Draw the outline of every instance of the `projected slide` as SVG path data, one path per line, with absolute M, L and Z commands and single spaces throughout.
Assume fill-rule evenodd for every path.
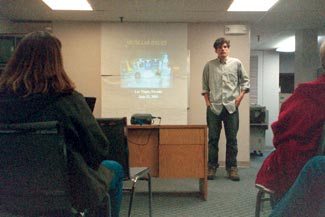
M 134 113 L 148 113 L 161 118 L 161 124 L 187 124 L 188 90 L 189 69 L 187 43 L 187 24 L 162 24 L 154 23 L 150 24 L 130 23 L 121 24 L 113 23 L 102 24 L 101 35 L 101 62 L 102 106 L 102 117 L 118 117 L 127 116 L 128 120 Z
M 121 87 L 124 88 L 167 88 L 171 87 L 171 83 L 172 75 L 171 69 L 169 65 L 169 56 L 167 53 L 163 53 L 156 55 L 148 53 L 147 54 L 144 50 L 143 54 L 132 57 L 132 56 L 122 59 L 120 68 L 121 78 Z

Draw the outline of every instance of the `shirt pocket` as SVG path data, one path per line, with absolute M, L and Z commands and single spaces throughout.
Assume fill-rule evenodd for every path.
M 229 83 L 230 83 L 235 86 L 237 86 L 238 79 L 237 74 L 235 74 L 229 73 L 228 75 L 228 79 Z

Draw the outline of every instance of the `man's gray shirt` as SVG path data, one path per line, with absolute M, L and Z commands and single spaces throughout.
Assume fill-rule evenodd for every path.
M 236 58 L 227 57 L 226 62 L 222 63 L 218 58 L 210 61 L 206 64 L 203 71 L 202 86 L 202 94 L 209 93 L 209 97 L 212 111 L 218 115 L 221 113 L 223 106 L 224 106 L 230 114 L 236 111 L 235 100 L 240 94 L 240 92 L 244 90 L 247 92 L 249 91 L 250 85 L 248 76 L 240 60 Z

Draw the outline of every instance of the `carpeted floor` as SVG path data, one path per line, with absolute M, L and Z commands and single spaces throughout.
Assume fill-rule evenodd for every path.
M 226 176 L 225 168 L 219 168 L 217 172 L 217 179 L 208 182 L 208 200 L 204 201 L 200 199 L 198 193 L 192 193 L 198 191 L 198 181 L 190 179 L 153 179 L 152 185 L 153 191 L 153 217 L 197 217 L 201 216 L 208 217 L 255 217 L 255 204 L 257 191 L 254 185 L 256 174 L 266 155 L 262 156 L 251 156 L 251 164 L 250 168 L 240 168 L 239 171 L 241 177 L 241 181 L 237 182 L 230 181 Z M 147 187 L 146 182 L 137 182 L 137 191 L 133 205 L 132 216 L 148 216 L 148 196 L 146 192 Z M 127 216 L 127 211 L 129 196 L 125 195 L 121 212 L 121 216 Z M 266 217 L 270 212 L 270 207 L 268 203 L 264 203 L 261 215 L 261 217 Z

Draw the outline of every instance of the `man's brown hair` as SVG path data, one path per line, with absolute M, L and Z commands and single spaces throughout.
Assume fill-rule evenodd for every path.
M 220 38 L 219 38 L 215 41 L 213 46 L 215 49 L 220 48 L 225 42 L 227 45 L 229 49 L 230 47 L 230 40 L 225 39 L 227 38 L 222 37 Z

